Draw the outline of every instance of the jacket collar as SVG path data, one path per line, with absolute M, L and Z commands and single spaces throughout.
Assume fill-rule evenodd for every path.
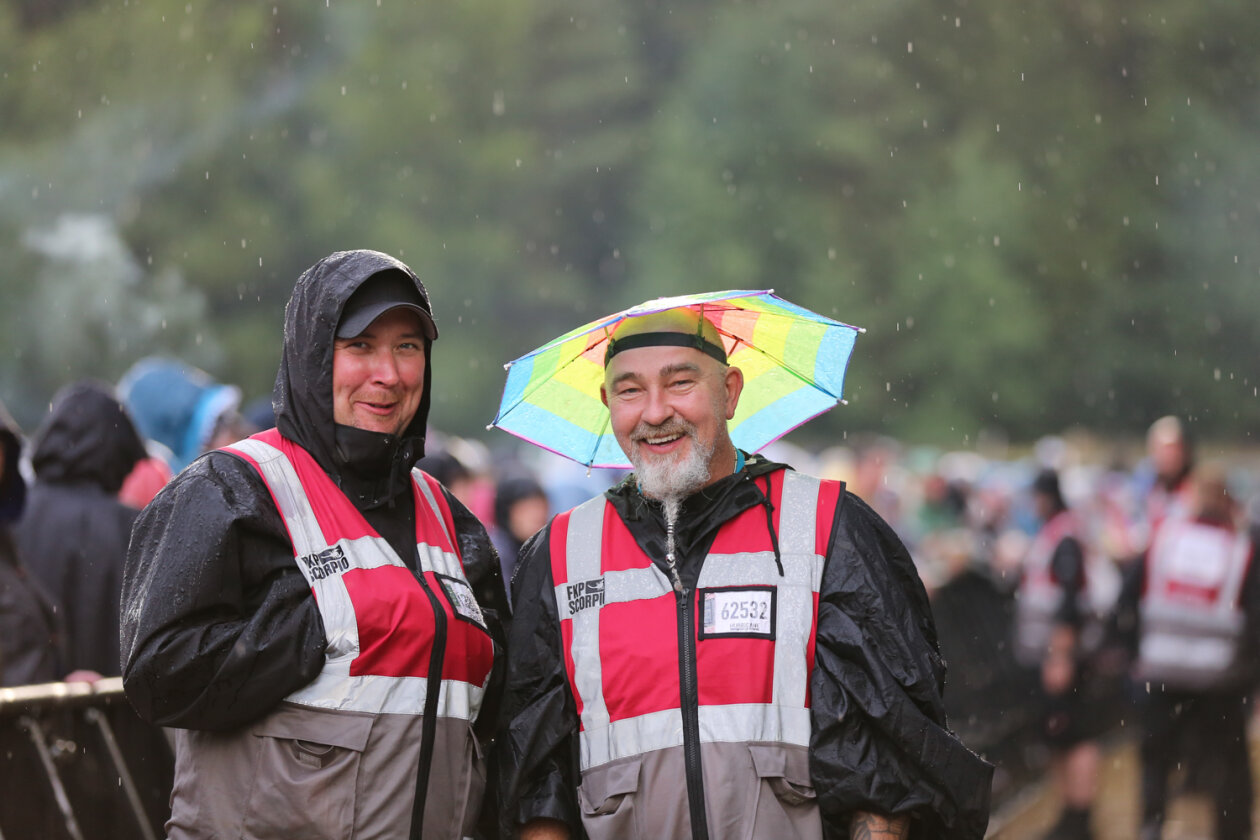
M 771 461 L 760 455 L 747 456 L 742 469 L 689 496 L 683 501 L 675 528 L 675 541 L 678 554 L 684 564 L 693 556 L 704 556 L 719 526 L 749 508 L 765 504 L 765 481 L 761 478 L 782 469 L 791 469 L 787 465 Z M 605 498 L 610 502 L 642 547 L 654 557 L 663 556 L 666 525 L 662 504 L 639 493 L 636 477 L 632 474 L 605 493 Z

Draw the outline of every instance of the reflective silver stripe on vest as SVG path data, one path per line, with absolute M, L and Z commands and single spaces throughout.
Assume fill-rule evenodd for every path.
M 727 704 L 698 707 L 700 742 L 778 742 L 808 747 L 811 723 L 809 708 L 756 704 Z M 580 769 L 584 771 L 616 759 L 645 754 L 651 751 L 681 746 L 683 742 L 681 710 L 669 709 L 613 722 L 599 729 L 584 729 L 580 735 Z
M 809 746 L 810 716 L 807 705 L 809 640 L 814 618 L 814 596 L 820 589 L 825 558 L 816 552 L 817 504 L 821 484 L 818 479 L 786 470 L 779 512 L 779 542 L 784 574 L 780 577 L 772 551 L 708 555 L 701 570 L 698 587 L 774 585 L 778 593 L 772 704 L 729 704 L 699 707 L 698 711 L 701 742 L 769 741 Z M 610 722 L 604 698 L 599 650 L 599 608 L 570 611 L 565 583 L 554 588 L 560 619 L 572 618 L 574 682 L 581 700 L 580 766 L 583 771 L 615 759 L 682 745 L 681 710 L 676 708 Z M 606 501 L 600 496 L 575 508 L 570 515 L 566 547 L 567 583 L 599 579 Z M 674 593 L 668 578 L 653 564 L 645 568 L 610 572 L 604 575 L 604 605 L 657 598 Z
M 1252 545 L 1247 535 L 1237 535 L 1219 528 L 1182 520 L 1166 522 L 1152 545 L 1148 560 L 1146 593 L 1141 604 L 1140 668 L 1143 678 L 1185 688 L 1210 688 L 1228 681 L 1237 665 L 1239 647 L 1245 628 L 1245 617 L 1238 604 Z M 1177 562 L 1204 563 L 1213 557 L 1222 564 L 1218 578 L 1220 589 L 1213 603 L 1204 603 L 1173 597 L 1167 591 L 1167 583 L 1174 577 L 1169 565 Z
M 421 544 L 419 548 L 421 570 L 464 580 L 462 565 L 456 553 L 446 551 L 437 546 Z M 448 544 L 454 547 L 458 545 L 456 536 L 447 530 L 441 508 L 428 482 L 417 468 L 413 473 L 413 485 L 417 487 L 428 503 L 447 538 Z
M 588 609 L 569 616 L 567 599 L 559 586 L 555 590 L 556 601 L 561 608 L 561 619 L 571 616 L 573 623 L 573 638 L 571 653 L 574 663 L 574 683 L 583 705 L 581 717 L 586 730 L 606 727 L 610 721 L 602 690 L 602 669 L 599 652 L 599 620 L 602 609 Z M 574 509 L 570 515 L 566 546 L 567 577 L 569 582 L 589 580 L 600 577 L 603 524 L 606 501 L 601 497 L 595 497 Z M 611 574 L 605 581 L 605 603 L 648 597 L 639 586 L 631 586 L 637 593 L 628 599 L 615 586 Z M 638 578 L 646 570 L 636 570 Z M 580 740 L 585 744 L 584 732 Z
M 381 713 L 417 715 L 423 711 L 427 694 L 426 677 L 352 676 L 349 669 L 360 651 L 357 619 L 342 574 L 331 574 L 318 579 L 300 558 L 313 556 L 334 547 L 328 544 L 294 466 L 281 450 L 257 439 L 246 439 L 229 446 L 256 461 L 288 529 L 295 553 L 295 562 L 314 592 L 324 625 L 327 647 L 324 667 L 315 680 L 285 698 L 296 703 L 334 709 Z M 371 569 L 389 565 L 406 567 L 384 538 L 367 536 L 336 541 L 352 568 Z M 472 720 L 478 712 L 484 692 L 483 687 L 459 681 L 443 680 L 439 690 L 438 716 Z M 434 545 L 417 544 L 421 569 L 465 580 L 458 557 Z M 423 477 L 413 473 L 414 482 L 445 529 L 441 509 Z

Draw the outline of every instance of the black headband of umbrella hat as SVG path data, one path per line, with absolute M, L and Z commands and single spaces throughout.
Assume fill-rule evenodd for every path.
M 604 362 L 605 368 L 614 356 L 623 351 L 650 346 L 678 346 L 695 348 L 723 364 L 727 364 L 727 356 L 724 348 L 707 340 L 700 333 L 693 334 L 674 332 L 645 332 L 627 336 L 620 339 L 609 337 Z

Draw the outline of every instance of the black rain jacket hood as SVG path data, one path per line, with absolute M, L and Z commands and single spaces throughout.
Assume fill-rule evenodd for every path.
M 414 418 L 401 436 L 362 431 L 333 423 L 333 360 L 335 332 L 347 300 L 366 280 L 381 272 L 399 272 L 414 283 L 426 309 L 433 315 L 426 288 L 413 271 L 402 262 L 382 252 L 365 250 L 335 252 L 312 266 L 300 276 L 286 308 L 282 356 L 273 393 L 273 406 L 279 433 L 304 447 L 353 499 L 371 504 L 393 497 L 408 485 L 410 468 L 424 453 L 424 441 L 431 398 L 432 342 L 425 341 L 426 362 L 423 395 Z M 379 466 L 384 458 L 392 462 L 387 487 L 363 486 L 355 479 L 362 473 L 375 474 L 377 469 L 355 470 L 355 466 Z
M 133 468 L 146 454 L 143 442 L 124 406 L 116 399 L 109 386 L 91 381 L 83 381 L 65 387 L 55 396 L 51 411 L 35 435 L 32 462 L 37 480 L 51 484 L 83 484 L 98 487 L 110 495 L 116 494 Z

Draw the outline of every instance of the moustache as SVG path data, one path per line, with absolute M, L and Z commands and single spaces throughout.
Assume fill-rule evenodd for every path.
M 632 431 L 630 436 L 632 440 L 637 442 L 652 438 L 694 435 L 696 427 L 687 421 L 676 418 L 660 425 L 656 425 L 640 422 Z

